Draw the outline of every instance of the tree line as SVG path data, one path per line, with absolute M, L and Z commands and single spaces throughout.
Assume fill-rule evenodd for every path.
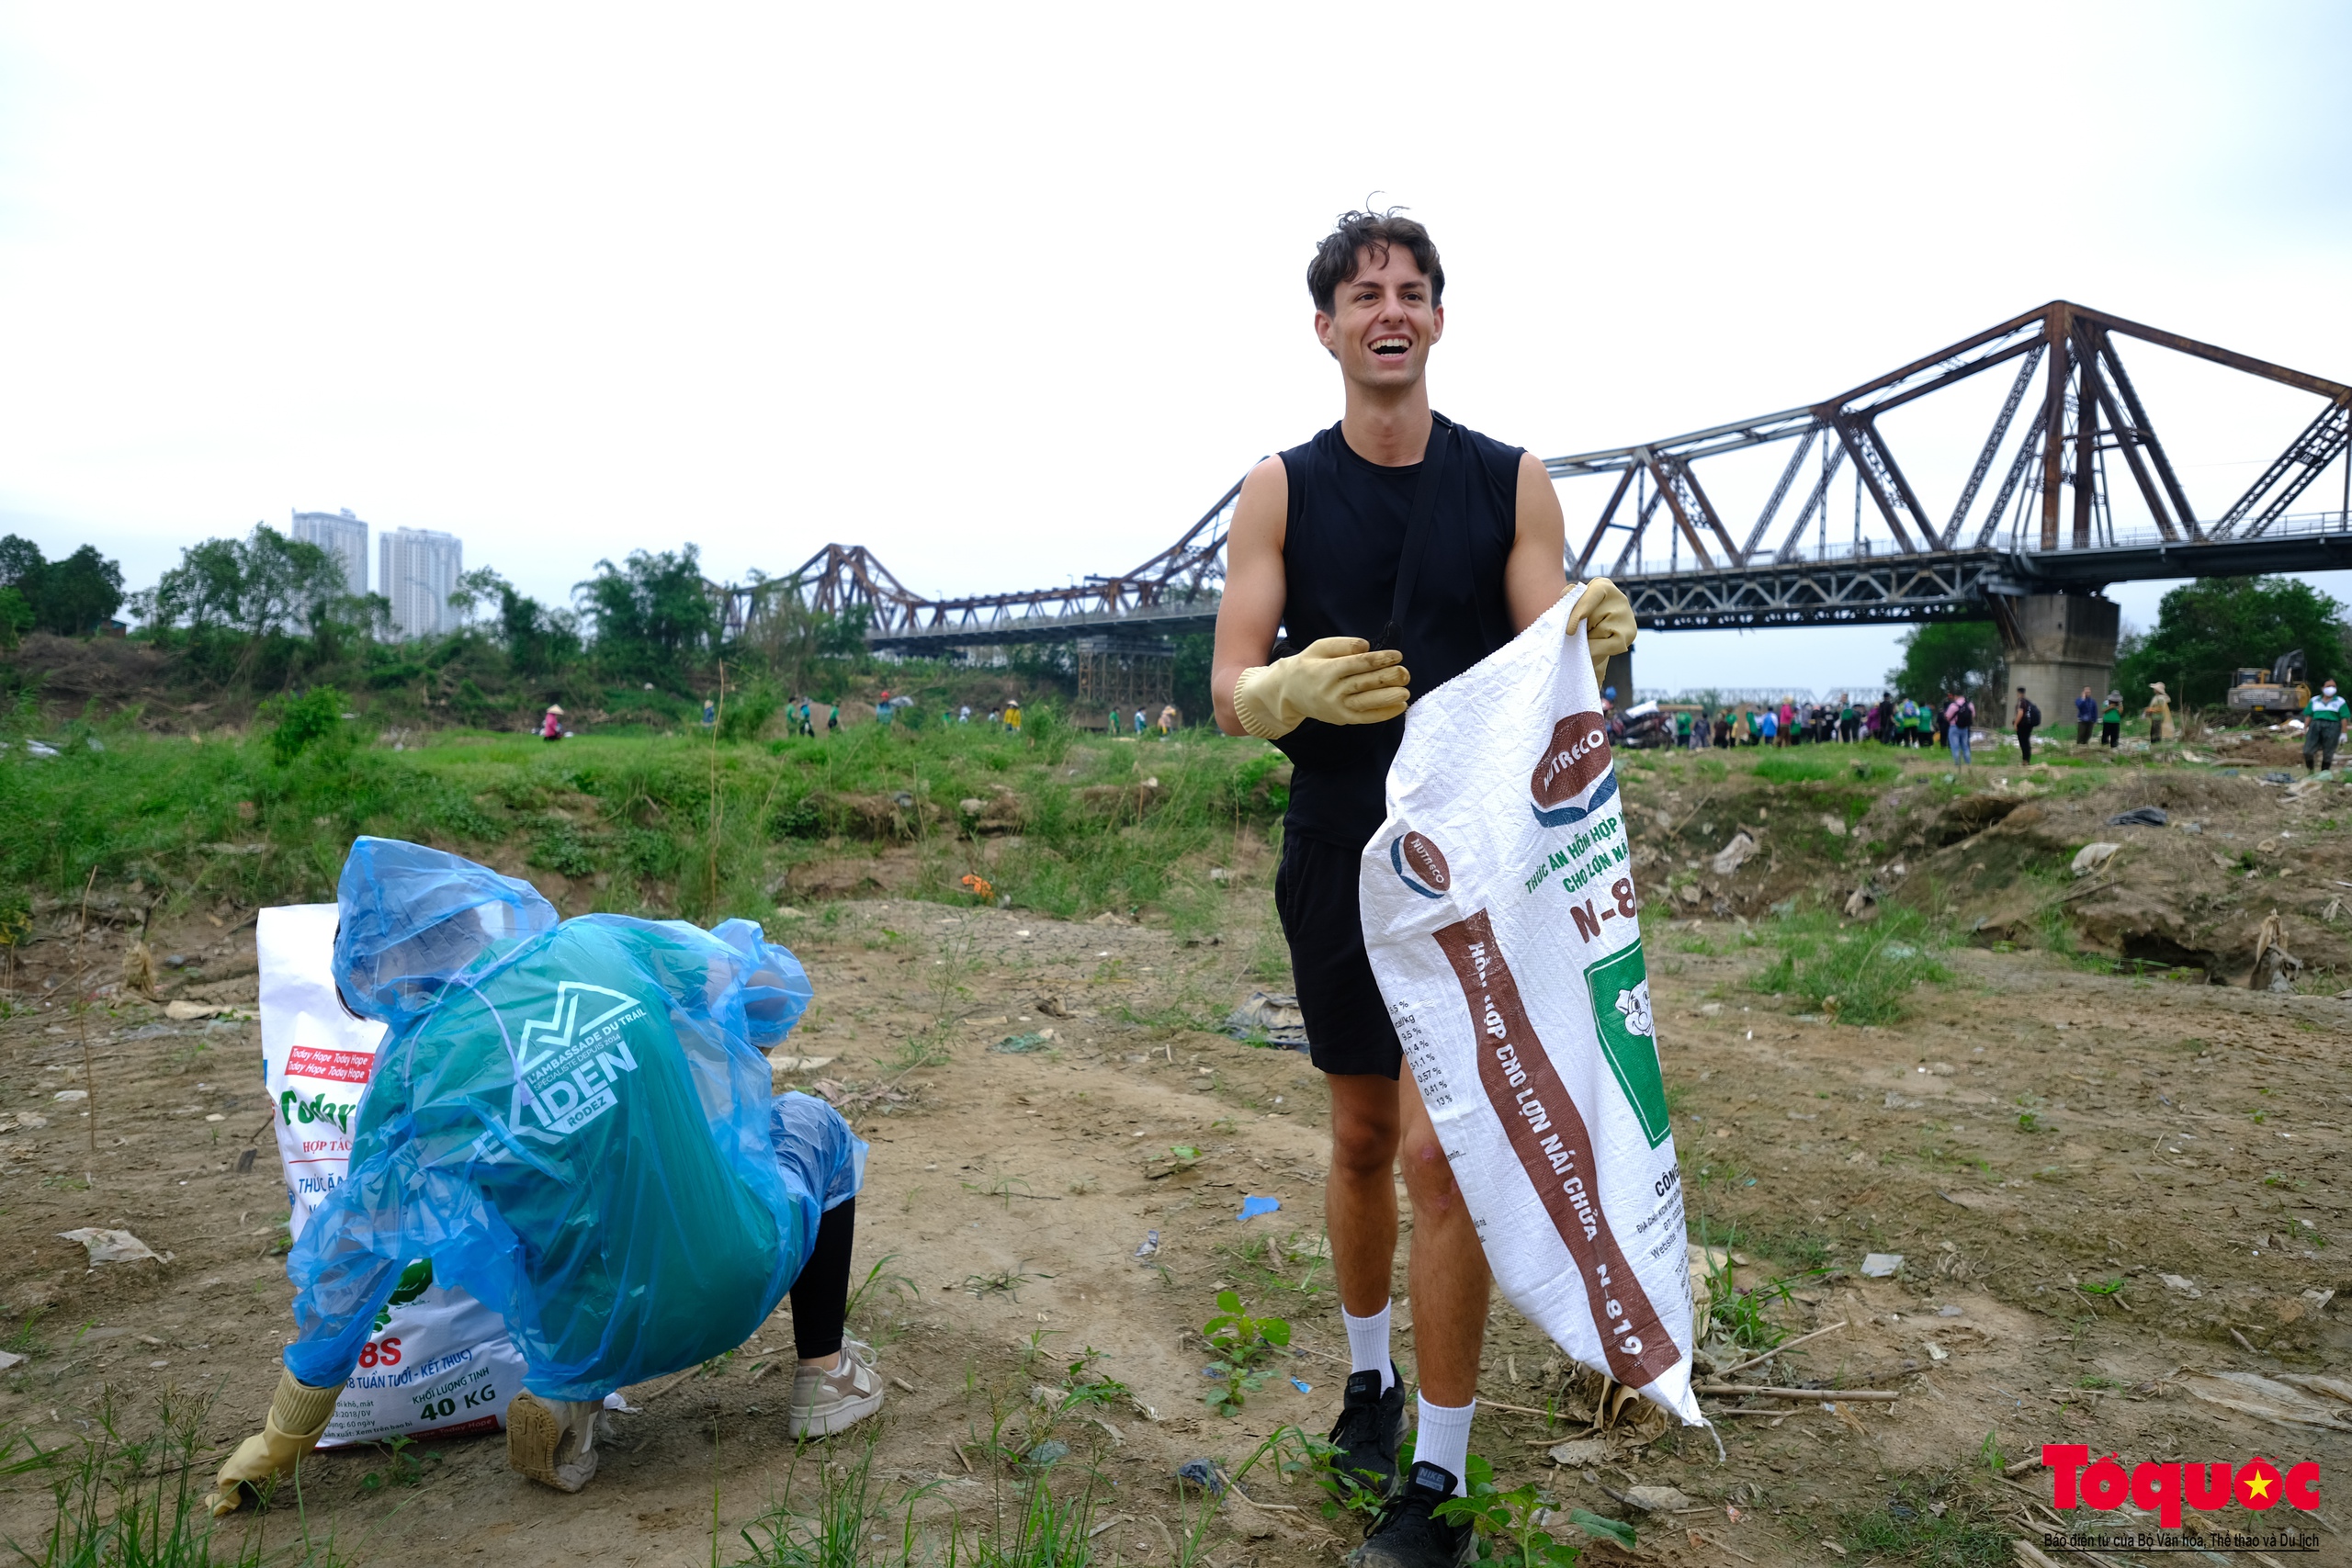
M 756 613 L 746 634 L 729 638 L 705 582 L 695 545 L 598 561 L 567 604 L 550 604 L 521 591 L 492 568 L 465 572 L 450 598 L 465 623 L 451 634 L 404 639 L 397 636 L 385 595 L 351 593 L 337 557 L 262 523 L 243 538 L 212 538 L 188 547 L 152 587 L 125 593 L 120 567 L 89 545 L 53 563 L 28 539 L 0 537 L 0 648 L 14 648 L 30 632 L 85 637 L 107 629 L 119 611 L 138 622 L 129 638 L 167 654 L 174 675 L 186 686 L 255 697 L 329 683 L 481 723 L 552 701 L 657 708 L 693 697 L 712 683 L 716 662 L 727 659 L 734 681 L 761 680 L 792 693 L 830 698 L 869 668 L 863 609 L 841 616 L 810 612 L 790 580 L 755 580 Z
M 452 599 L 467 624 L 443 637 L 399 639 L 384 595 L 350 593 L 338 559 L 320 547 L 259 524 L 243 538 L 213 538 L 187 547 L 153 587 L 126 593 L 120 566 L 87 543 L 54 562 L 19 536 L 0 536 L 0 649 L 39 631 L 67 637 L 96 636 L 125 611 L 140 624 L 128 635 L 169 655 L 188 685 L 255 696 L 333 682 L 480 724 L 550 701 L 648 706 L 647 694 L 676 703 L 709 689 L 723 657 L 739 682 L 764 682 L 778 694 L 835 700 L 877 670 L 866 648 L 864 607 L 835 615 L 808 610 L 797 581 L 753 577 L 753 611 L 743 632 L 729 637 L 706 585 L 695 545 L 599 560 L 566 605 L 542 603 L 487 567 L 463 574 Z M 2165 594 L 2154 629 L 2127 633 L 2120 645 L 2114 683 L 2134 703 L 2158 680 L 2185 705 L 2220 706 L 2236 667 L 2265 666 L 2291 649 L 2304 649 L 2312 677 L 2352 674 L 2345 605 L 2297 578 L 2195 579 Z M 1912 627 L 1886 682 L 1903 696 L 1927 701 L 1958 689 L 1999 707 L 2007 675 L 1997 634 L 1990 623 L 1961 621 Z M 1017 649 L 1006 680 L 1028 692 L 1069 684 L 1067 649 Z M 1205 712 L 1208 638 L 1180 639 L 1177 701 Z M 904 686 L 951 674 L 947 667 L 898 663 L 882 673 Z
M 2304 652 L 2314 689 L 2323 676 L 2352 674 L 2352 628 L 2347 628 L 2346 605 L 2301 580 L 2276 577 L 2195 579 L 2167 592 L 2160 601 L 2157 625 L 2147 631 L 2127 631 L 2120 640 L 2112 683 L 2135 713 L 2154 682 L 2165 682 L 2175 703 L 2187 708 L 2223 705 L 2233 673 L 2239 667 L 2269 667 L 2279 656 L 2299 649 Z M 1905 698 L 1930 702 L 1954 691 L 1969 694 L 1982 712 L 2007 715 L 2006 662 L 1997 632 L 1988 620 L 1921 625 L 1903 634 L 1903 660 L 1887 673 L 1886 683 Z

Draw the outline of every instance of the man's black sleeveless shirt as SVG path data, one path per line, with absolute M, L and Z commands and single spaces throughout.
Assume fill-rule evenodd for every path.
M 1337 424 L 1281 455 L 1288 487 L 1283 628 L 1293 651 L 1328 636 L 1357 637 L 1376 644 L 1389 621 L 1407 527 L 1421 466 L 1378 467 L 1353 452 Z M 1505 589 L 1504 568 L 1516 537 L 1516 490 L 1521 451 L 1456 425 L 1455 459 L 1441 473 L 1427 548 L 1394 644 L 1403 654 L 1416 700 L 1502 647 L 1513 634 Z M 1295 764 L 1284 832 L 1361 851 L 1385 818 L 1385 777 L 1402 737 L 1402 717 L 1377 725 L 1331 726 L 1310 718 L 1277 743 Z M 1448 432 L 1441 415 L 1431 435 L 1430 458 Z

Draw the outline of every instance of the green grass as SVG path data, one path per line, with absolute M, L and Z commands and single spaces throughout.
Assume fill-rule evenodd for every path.
M 1756 760 L 1751 771 L 1758 779 L 1775 784 L 1838 781 L 1883 784 L 1901 776 L 1900 763 L 1882 759 L 1877 748 L 1834 743 L 1767 752 Z
M 245 1510 L 215 1522 L 201 1500 L 220 1459 L 201 1434 L 209 1413 L 207 1403 L 159 1399 L 153 1429 L 134 1438 L 108 1392 L 88 1429 L 72 1448 L 41 1451 L 18 1433 L 0 1434 L 0 1475 L 45 1475 L 51 1496 L 51 1517 L 40 1537 L 6 1542 L 19 1562 L 40 1568 L 330 1568 L 346 1561 L 331 1540 L 313 1540 L 293 1485 L 283 1487 L 269 1511 Z
M 92 879 L 114 888 L 137 878 L 181 907 L 329 897 L 350 839 L 361 833 L 409 839 L 559 874 L 589 890 L 598 909 L 712 920 L 735 914 L 763 919 L 791 893 L 791 870 L 814 859 L 912 852 L 915 896 L 969 907 L 976 897 L 960 878 L 979 874 L 1012 906 L 1065 918 L 1156 909 L 1184 928 L 1214 923 L 1226 893 L 1205 873 L 1233 857 L 1237 837 L 1265 841 L 1283 801 L 1271 776 L 1282 759 L 1262 743 L 1189 730 L 1180 739 L 1124 745 L 1071 730 L 1041 709 L 1023 735 L 971 727 L 861 726 L 823 739 L 717 744 L 707 736 L 584 736 L 552 747 L 529 737 L 443 730 L 400 752 L 345 732 L 312 740 L 281 762 L 267 736 L 199 743 L 147 736 L 128 720 L 102 729 L 78 724 L 37 731 L 61 754 L 35 760 L 19 742 L 0 752 L 0 886 L 74 900 Z M 961 801 L 994 798 L 997 785 L 1012 790 L 1021 807 L 1019 843 L 989 859 Z M 26 709 L 0 721 L 0 738 L 18 742 L 34 728 Z
M 1819 911 L 1792 913 L 1763 927 L 1765 939 L 1779 949 L 1779 956 L 1751 981 L 1756 990 L 1791 998 L 1807 1010 L 1854 1025 L 1895 1023 L 1909 1016 L 1908 994 L 1922 983 L 1948 983 L 1951 974 L 1933 953 L 1950 942 L 1948 934 L 1927 918 L 1908 908 L 1889 906 L 1871 922 L 1855 924 Z

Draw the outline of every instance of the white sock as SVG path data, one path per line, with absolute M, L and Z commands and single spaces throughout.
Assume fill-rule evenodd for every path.
M 1382 1377 L 1380 1392 L 1384 1394 L 1395 1384 L 1391 1347 L 1391 1321 L 1392 1303 L 1385 1303 L 1377 1314 L 1360 1317 L 1341 1310 L 1351 1353 L 1351 1372 L 1378 1371 Z
M 1427 1462 L 1438 1465 L 1455 1477 L 1454 1495 L 1466 1495 L 1466 1450 L 1476 1401 L 1460 1407 L 1433 1405 L 1424 1397 L 1417 1396 L 1418 1410 L 1414 1456 L 1415 1463 Z

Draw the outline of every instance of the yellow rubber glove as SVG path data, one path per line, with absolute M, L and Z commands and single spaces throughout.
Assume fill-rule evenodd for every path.
M 291 1476 L 300 1460 L 315 1447 L 330 1419 L 344 1384 L 314 1389 L 300 1382 L 283 1369 L 262 1434 L 245 1439 L 223 1464 L 216 1479 L 216 1489 L 205 1499 L 214 1517 L 224 1516 L 238 1509 L 250 1491 L 256 1495 L 267 1482 Z
M 1589 627 L 1589 650 L 1597 684 L 1605 682 L 1606 667 L 1611 658 L 1632 649 L 1638 628 L 1627 595 L 1607 578 L 1600 578 L 1586 584 L 1568 615 L 1565 630 L 1571 636 L 1580 624 Z
M 1394 650 L 1371 651 L 1365 639 L 1336 637 L 1318 639 L 1299 653 L 1244 671 L 1236 683 L 1233 699 L 1236 714 L 1248 734 L 1272 740 L 1289 734 L 1308 717 L 1337 725 L 1377 724 L 1403 714 L 1409 700 L 1409 672 L 1403 668 L 1401 654 Z

